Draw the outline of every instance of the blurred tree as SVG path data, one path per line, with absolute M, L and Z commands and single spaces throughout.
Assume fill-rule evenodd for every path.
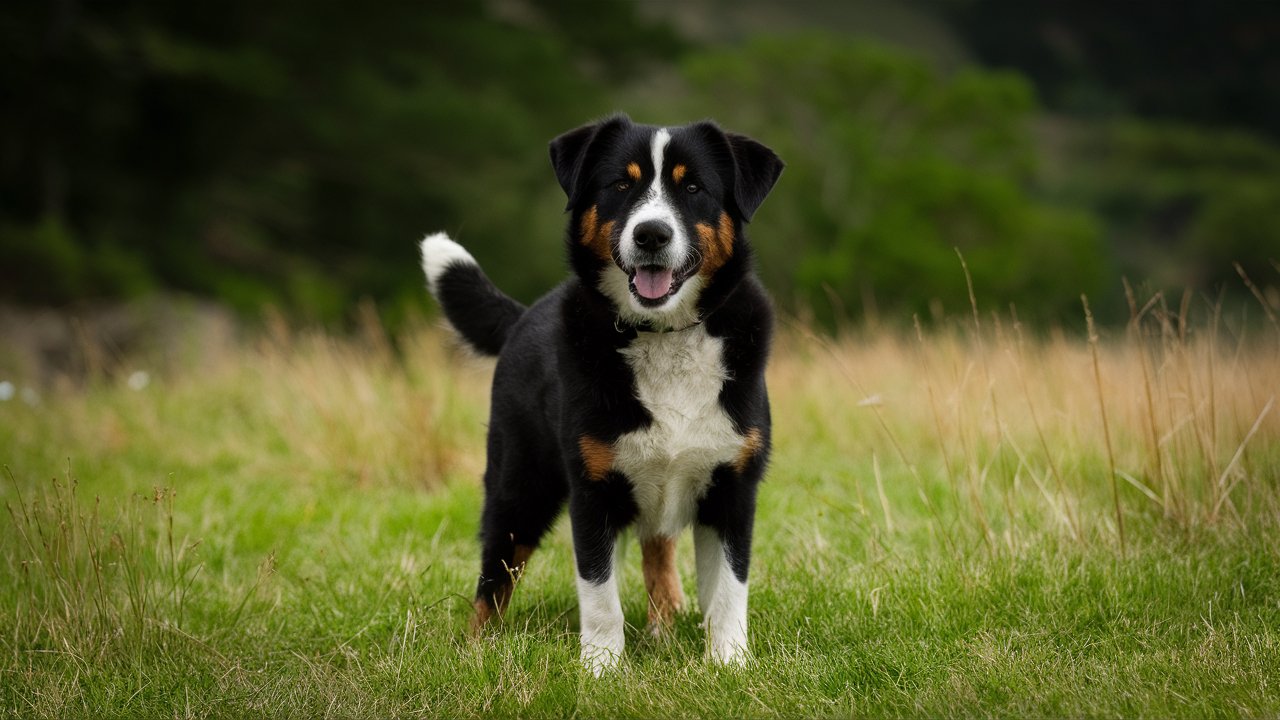
M 1122 272 L 1134 281 L 1177 293 L 1187 289 L 1248 295 L 1232 264 L 1238 261 L 1255 282 L 1274 291 L 1280 281 L 1273 264 L 1280 246 L 1280 3 L 1189 0 L 1173 3 L 1116 3 L 1112 2 L 1030 3 L 1013 0 L 940 0 L 936 1 L 983 62 L 1022 70 L 1040 88 L 1066 137 L 1059 159 L 1061 200 L 1098 216 Z
M 1232 264 L 1238 261 L 1254 281 L 1264 286 L 1278 284 L 1272 261 L 1280 255 L 1280 146 L 1248 133 L 1205 129 L 1183 124 L 1130 120 L 1107 123 L 1078 123 L 1067 134 L 1065 149 L 1071 165 L 1058 191 L 1066 202 L 1090 209 L 1104 221 L 1109 242 L 1120 261 L 1120 270 L 1136 281 L 1150 283 L 1152 288 L 1179 292 L 1186 288 L 1215 292 L 1221 287 L 1240 295 L 1247 293 Z
M 1110 2 L 1103 0 L 1043 3 L 1014 0 L 934 0 L 981 61 L 990 65 L 1018 68 L 1036 83 L 1052 109 L 1090 114 L 1126 112 L 1192 123 L 1248 129 L 1280 139 L 1280 2 L 1181 0 L 1177 2 Z
M 44 303 L 141 291 L 153 283 L 217 295 L 245 309 L 276 302 L 326 320 L 341 316 L 356 295 L 420 294 L 414 236 L 436 228 L 462 229 L 481 255 L 523 258 L 494 266 L 517 294 L 529 296 L 560 274 L 558 216 L 531 223 L 532 205 L 547 182 L 546 141 L 557 133 L 611 109 L 605 83 L 634 74 L 652 56 L 670 57 L 683 46 L 669 29 L 640 19 L 629 2 L 596 5 L 560 0 L 496 5 L 473 0 L 415 5 L 390 3 L 356 6 L 328 0 L 266 4 L 237 0 L 212 5 L 137 1 L 101 3 L 55 0 L 49 3 L 10 3 L 0 10 L 0 71 L 9 111 L 0 116 L 0 296 Z M 530 225 L 550 233 L 540 252 L 527 252 Z M 593 17 L 605 31 L 589 33 L 586 24 Z
M 1029 86 L 1015 75 L 970 70 L 942 78 L 921 60 L 888 49 L 821 35 L 759 40 L 733 51 L 717 51 L 690 57 L 685 66 L 699 107 L 714 107 L 738 129 L 754 134 L 775 146 L 789 166 L 752 230 L 762 270 L 773 287 L 785 295 L 793 292 L 826 320 L 839 313 L 830 293 L 842 304 L 866 309 L 923 311 L 932 299 L 954 312 L 968 305 L 964 278 L 954 248 L 965 254 L 981 299 L 998 304 L 1015 302 L 1029 314 L 1057 318 L 1077 315 L 1079 293 L 1098 290 L 1108 262 L 1095 225 L 1087 214 L 1054 206 L 1037 196 L 1034 150 L 1028 125 L 1036 106 Z
M 563 199 L 547 165 L 546 142 L 557 133 L 619 108 L 642 120 L 680 123 L 709 114 L 774 146 L 790 164 L 755 233 L 765 279 L 784 300 L 813 305 L 825 320 L 849 308 L 920 311 L 936 298 L 952 312 L 968 304 L 954 246 L 964 251 L 984 302 L 1017 302 L 1026 316 L 1075 317 L 1078 293 L 1097 294 L 1116 264 L 1134 280 L 1206 288 L 1235 281 L 1231 262 L 1239 259 L 1260 284 L 1275 283 L 1267 249 L 1280 244 L 1280 153 L 1275 142 L 1275 60 L 1275 9 L 1233 4 L 1214 15 L 1198 0 L 1185 7 L 1008 4 L 1002 0 L 942 0 L 901 15 L 908 35 L 925 7 L 944 8 L 984 57 L 1028 68 L 1053 107 L 1081 110 L 1075 121 L 1041 116 L 1029 83 L 1018 73 L 969 70 L 944 75 L 917 57 L 827 34 L 693 48 L 631 0 L 460 0 L 449 3 L 346 5 L 330 0 L 204 5 L 135 0 L 0 4 L 0 300 L 48 303 L 139 294 L 160 286 L 212 295 L 246 310 L 271 302 L 325 321 L 344 317 L 358 296 L 372 296 L 393 310 L 424 302 L 414 240 L 423 232 L 442 228 L 457 234 L 506 290 L 530 300 L 562 277 Z M 1128 109 L 1262 129 L 1257 134 L 1166 122 L 1097 118 L 1098 111 Z M 757 22 L 775 17 L 754 3 Z M 848 8 L 820 1 L 836 17 Z

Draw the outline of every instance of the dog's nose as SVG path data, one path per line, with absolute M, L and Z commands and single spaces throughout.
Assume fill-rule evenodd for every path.
M 659 220 L 650 220 L 641 223 L 635 228 L 634 235 L 635 243 L 639 248 L 647 250 L 656 250 L 664 247 L 669 244 L 673 236 L 673 229 L 666 223 Z

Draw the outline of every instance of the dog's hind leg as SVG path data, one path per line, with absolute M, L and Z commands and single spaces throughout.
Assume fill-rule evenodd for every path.
M 485 541 L 482 551 L 482 568 L 473 605 L 475 611 L 471 623 L 472 632 L 479 632 L 496 616 L 500 617 L 505 611 L 516 583 L 523 573 L 528 560 L 536 546 L 516 543 L 513 532 L 507 542 L 497 539 Z
M 526 479 L 525 483 L 488 483 L 482 519 L 481 540 L 481 569 L 474 602 L 474 614 L 471 625 L 473 631 L 479 631 L 495 617 L 504 613 L 513 591 L 531 555 L 543 536 L 552 525 L 563 505 L 565 491 L 543 485 L 534 490 Z
M 641 541 L 643 574 L 649 602 L 648 615 L 648 631 L 656 637 L 671 627 L 674 614 L 683 607 L 684 597 L 675 561 L 676 539 L 668 536 L 656 535 Z

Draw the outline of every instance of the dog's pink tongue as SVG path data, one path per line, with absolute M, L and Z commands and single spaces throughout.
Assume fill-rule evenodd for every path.
M 647 299 L 659 299 L 666 296 L 671 289 L 673 276 L 672 270 L 668 268 L 639 268 L 634 278 L 634 284 L 637 291 L 641 296 Z

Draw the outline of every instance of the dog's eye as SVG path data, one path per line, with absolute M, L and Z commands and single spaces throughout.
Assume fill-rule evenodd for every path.
M 631 182 L 623 180 L 625 181 L 618 181 L 614 183 L 613 187 L 616 191 L 621 192 L 625 192 L 631 188 Z
M 689 194 L 694 194 L 700 192 L 700 187 L 694 183 L 690 183 L 684 187 Z

